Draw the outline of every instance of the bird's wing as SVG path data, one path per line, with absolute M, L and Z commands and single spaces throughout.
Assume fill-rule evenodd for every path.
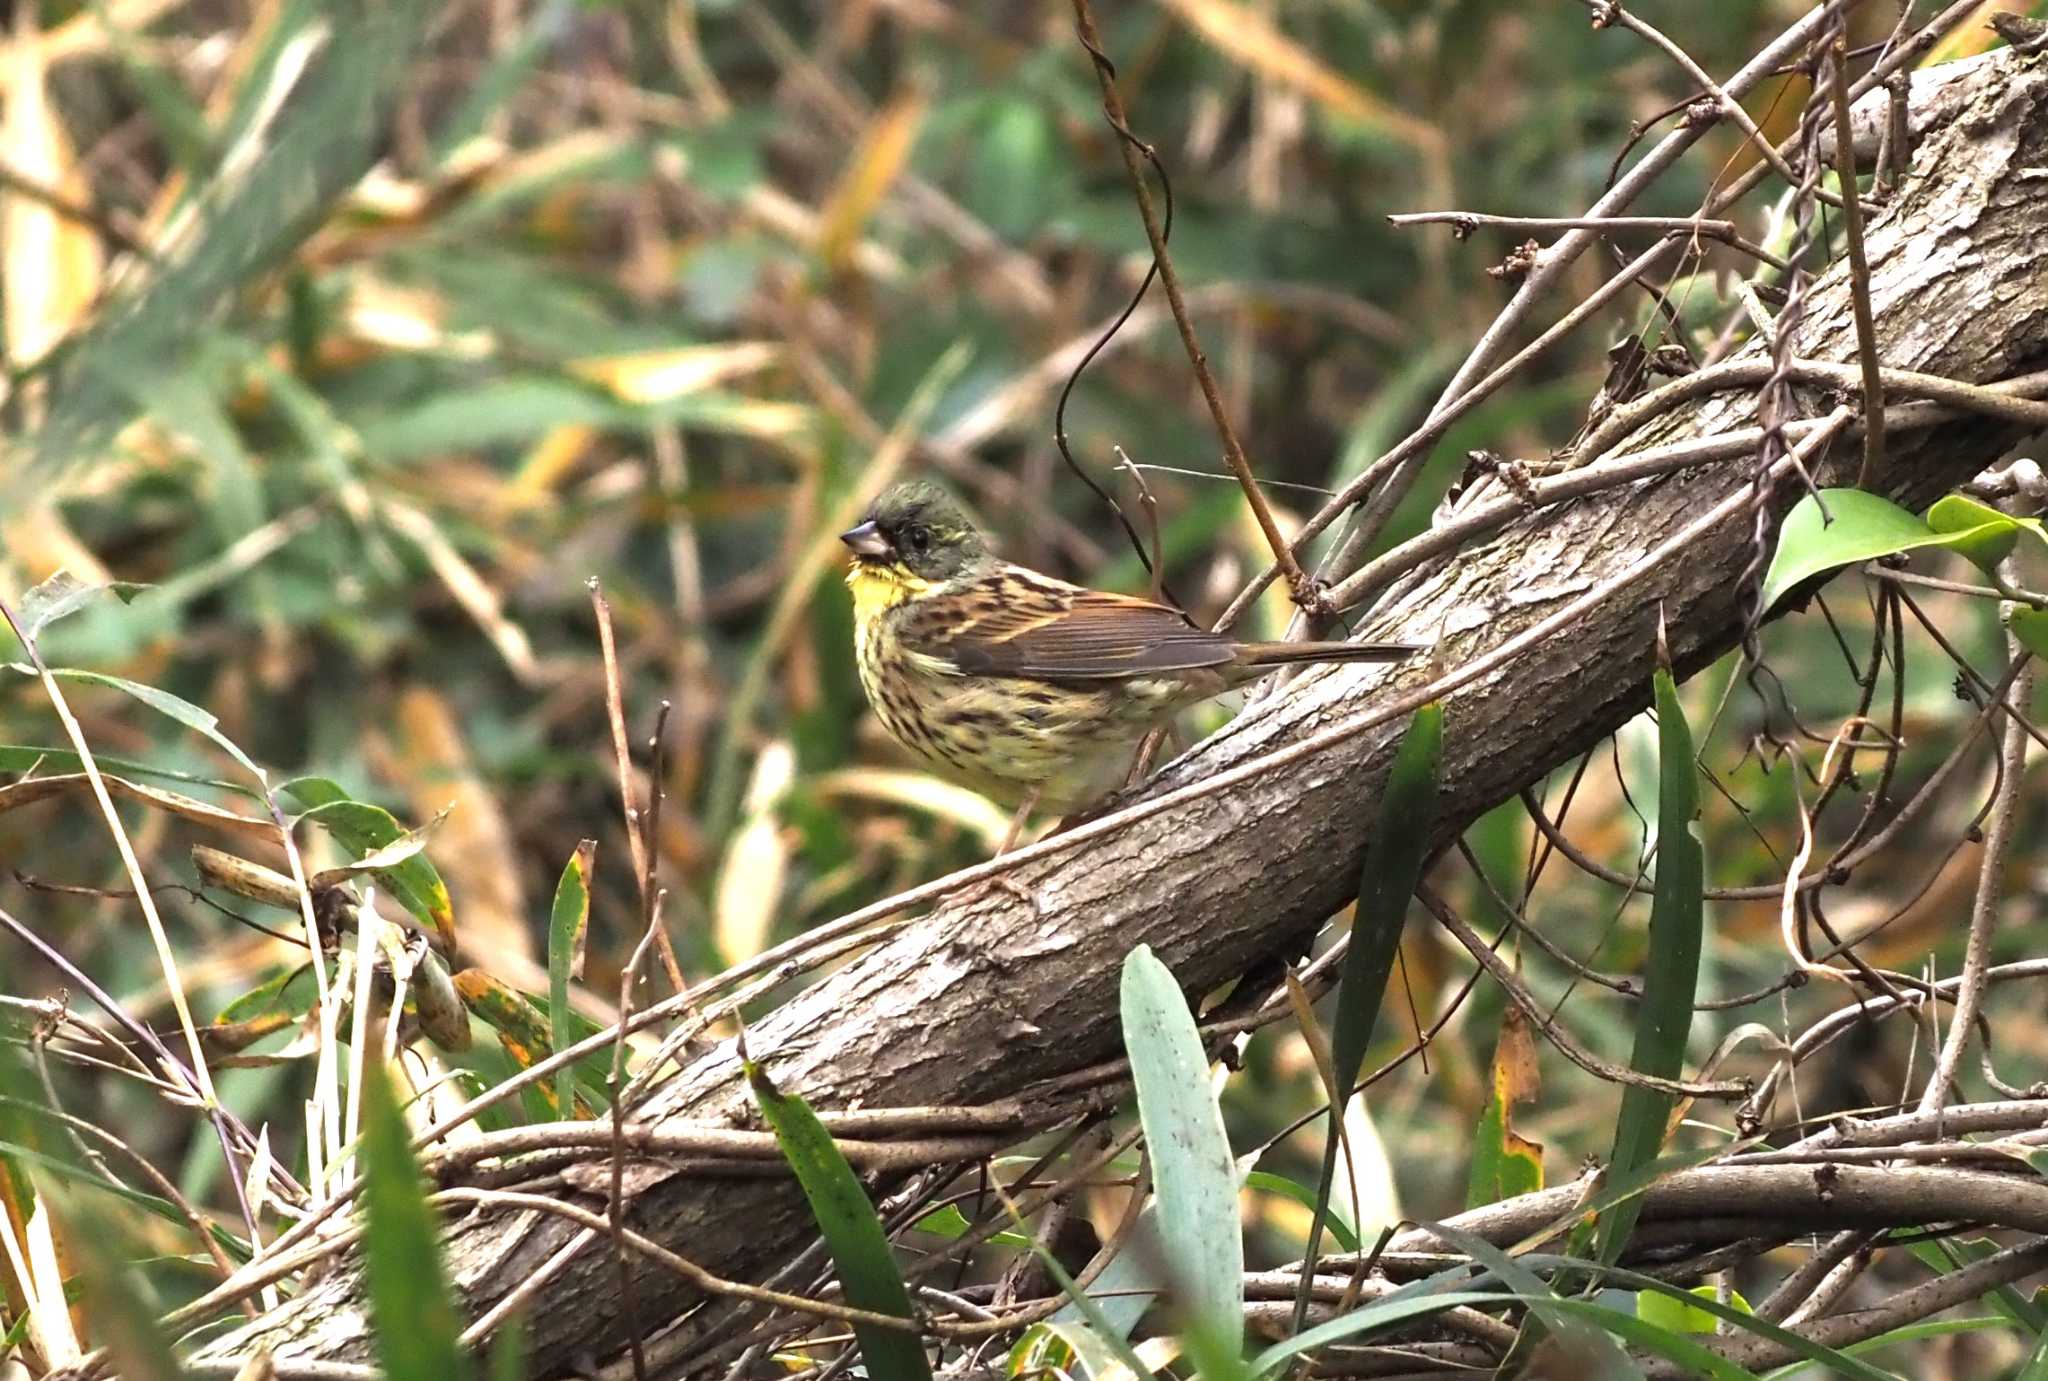
M 900 635 L 911 650 L 950 662 L 960 673 L 1056 680 L 1101 680 L 1218 666 L 1235 660 L 1232 640 L 1192 625 L 1179 611 L 1141 598 L 1085 589 L 1008 565 L 959 589 L 913 603 Z

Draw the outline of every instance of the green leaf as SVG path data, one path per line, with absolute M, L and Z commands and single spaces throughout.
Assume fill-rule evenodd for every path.
M 24 593 L 16 605 L 16 614 L 27 637 L 34 641 L 44 627 L 83 608 L 109 593 L 127 603 L 148 586 L 132 582 L 90 583 L 79 580 L 67 570 L 59 570 Z
M 1655 1291 L 1644 1291 L 1636 1295 L 1636 1310 L 1638 1318 L 1668 1330 L 1681 1333 L 1710 1334 L 1715 1332 L 1720 1322 L 1719 1317 L 1688 1301 Z M 1704 1299 L 1718 1299 L 1715 1286 L 1704 1285 L 1693 1288 L 1689 1293 Z M 1737 1292 L 1731 1292 L 1731 1304 L 1745 1313 L 1753 1313 L 1752 1306 Z
M 807 1199 L 835 1266 L 848 1305 L 909 1320 L 913 1316 L 909 1296 L 881 1223 L 853 1170 L 812 1110 L 800 1097 L 780 1092 L 760 1066 L 749 1059 L 742 1062 L 752 1091 Z M 930 1366 L 919 1338 L 913 1333 L 874 1325 L 856 1324 L 853 1328 L 871 1381 L 930 1381 Z
M 2016 547 L 2021 531 L 2019 521 L 1995 508 L 1959 494 L 1952 494 L 1937 501 L 1926 513 L 1929 529 L 1948 538 L 1947 544 L 1989 574 Z
M 1246 1188 L 1277 1194 L 1312 1210 L 1317 1202 L 1317 1194 L 1307 1186 L 1282 1176 L 1265 1171 L 1253 1171 L 1246 1178 Z M 1341 1251 L 1349 1253 L 1360 1250 L 1359 1238 L 1351 1226 L 1332 1204 L 1326 1215 L 1325 1226 Z
M 1519 1302 L 1513 1294 L 1492 1290 L 1454 1290 L 1412 1294 L 1403 1290 L 1277 1342 L 1255 1356 L 1250 1363 L 1255 1376 L 1272 1377 L 1291 1360 L 1321 1348 L 1459 1306 L 1494 1307 Z
M 1052 1376 L 1096 1378 L 1122 1365 L 1116 1349 L 1087 1323 L 1047 1321 L 1027 1327 L 1006 1355 L 1002 1375 L 1022 1381 Z M 1141 1369 L 1130 1374 L 1141 1378 L 1149 1373 Z
M 1643 1329 L 1641 1319 L 1582 1300 L 1511 1290 L 1445 1289 L 1459 1280 L 1458 1268 L 1400 1288 L 1392 1294 L 1272 1346 L 1253 1359 L 1254 1371 L 1268 1377 L 1296 1356 L 1452 1307 L 1466 1305 L 1493 1311 L 1505 1304 L 1542 1305 L 1552 1317 L 1570 1315 L 1692 1366 L 1699 1374 L 1744 1379 L 1753 1375 L 1676 1334 Z M 1782 1344 L 1796 1355 L 1862 1381 L 1899 1381 L 1896 1377 L 1859 1360 L 1844 1350 L 1829 1348 L 1788 1329 L 1711 1298 L 1687 1298 L 1687 1303 L 1748 1333 Z M 1633 1271 L 1614 1267 L 1593 1267 L 1612 1287 L 1684 1296 L 1682 1288 Z M 1573 1272 L 1590 1264 L 1570 1257 L 1533 1253 L 1519 1258 L 1511 1268 L 1517 1271 Z M 1497 1258 L 1499 1249 L 1485 1248 Z
M 2012 635 L 2024 647 L 2035 656 L 2048 660 L 2048 610 L 2028 608 L 2014 609 L 2010 625 Z
M 1350 940 L 1340 981 L 1331 1047 L 1337 1083 L 1318 1186 L 1316 1208 L 1306 1248 L 1302 1292 L 1297 1299 L 1296 1326 L 1305 1318 L 1307 1294 L 1334 1183 L 1343 1109 L 1356 1082 L 1399 947 L 1409 902 L 1421 880 L 1437 811 L 1437 784 L 1442 754 L 1443 708 L 1433 701 L 1414 712 L 1398 748 L 1382 794 L 1376 826 L 1366 848 Z
M 1693 825 L 1697 810 L 1697 775 L 1692 738 L 1669 669 L 1659 668 L 1653 677 L 1659 737 L 1659 783 L 1656 875 L 1648 937 L 1648 956 L 1631 1063 L 1634 1071 L 1671 1080 L 1681 1074 L 1697 984 L 1703 932 L 1703 853 Z M 1609 1176 L 1625 1176 L 1656 1159 L 1673 1103 L 1669 1094 L 1632 1084 L 1624 1090 L 1608 1171 Z M 1640 1199 L 1630 1199 L 1601 1215 L 1596 1240 L 1596 1259 L 1609 1265 L 1618 1258 L 1639 1215 Z
M 1600 1269 L 1609 1286 L 1685 1298 L 1685 1303 L 1733 1326 L 1735 1330 L 1776 1342 L 1792 1351 L 1796 1355 L 1862 1381 L 1898 1381 L 1897 1377 L 1858 1360 L 1843 1350 L 1828 1347 L 1787 1328 L 1752 1314 L 1747 1307 L 1723 1303 L 1710 1295 L 1690 1295 L 1680 1286 L 1631 1270 L 1610 1266 Z M 1523 1260 L 1531 1269 L 1563 1269 L 1586 1264 L 1551 1255 L 1531 1254 Z
M 550 1009 L 554 1049 L 565 1049 L 575 1041 L 569 1001 L 569 987 L 572 976 L 580 976 L 590 911 L 589 880 L 593 869 L 596 840 L 582 839 L 562 871 L 551 909 L 549 931 Z M 565 1066 L 556 1074 L 557 1098 L 564 1118 L 573 1116 L 576 1071 L 572 1066 Z
M 1127 955 L 1121 975 L 1121 1021 L 1160 1210 L 1159 1230 L 1167 1268 L 1179 1290 L 1187 1325 L 1206 1328 L 1220 1347 L 1234 1355 L 1242 1351 L 1243 1257 L 1236 1169 L 1221 1114 L 1209 1081 L 1209 1063 L 1186 999 L 1175 978 L 1148 946 L 1140 944 Z
M 1811 494 L 1801 499 L 1785 518 L 1760 598 L 1766 612 L 1791 589 L 1818 574 L 1847 565 L 1943 541 L 1925 522 L 1883 497 L 1853 489 L 1830 489 L 1821 492 L 1827 516 Z
M 178 723 L 198 732 L 228 753 L 233 760 L 258 780 L 263 780 L 263 772 L 219 729 L 217 717 L 181 698 L 148 685 L 106 673 L 70 668 L 51 668 L 51 674 L 58 678 L 102 686 L 121 691 Z
M 1624 1381 L 1642 1375 L 1627 1355 L 1597 1328 L 1589 1328 L 1585 1320 L 1566 1308 L 1560 1295 L 1524 1263 L 1478 1235 L 1439 1224 L 1427 1224 L 1430 1231 L 1446 1240 L 1492 1272 L 1524 1301 L 1562 1355 L 1571 1359 L 1573 1375 L 1586 1381 Z
M 1116 1304 L 1116 1300 L 1099 1301 L 1079 1287 L 1048 1248 L 1034 1237 L 1030 1244 L 1041 1265 L 1070 1302 L 1050 1322 L 1056 1326 L 1074 1326 L 1074 1314 L 1086 1323 L 1086 1336 L 1108 1350 L 1136 1378 L 1150 1378 L 1154 1373 L 1127 1341 L 1128 1327 L 1121 1328 L 1105 1312 L 1105 1304 Z M 1120 1255 L 1097 1281 L 1097 1289 L 1125 1260 Z M 1084 1355 L 1091 1350 L 1083 1344 Z
M 390 1381 L 442 1381 L 469 1376 L 468 1362 L 458 1342 L 460 1329 L 435 1222 L 411 1148 L 409 1128 L 382 1064 L 372 1059 L 364 1063 L 362 1151 L 366 1213 L 364 1248 L 370 1309 L 380 1360 Z
M 1096 1277 L 1087 1295 L 1075 1296 L 1065 1275 L 1054 1270 L 1053 1277 L 1069 1295 L 1071 1301 L 1052 1316 L 1051 1323 L 1086 1323 L 1122 1346 L 1170 1283 L 1165 1279 L 1165 1260 L 1158 1233 L 1160 1206 L 1156 1197 L 1141 1208 L 1130 1236 L 1129 1249 L 1117 1254 Z M 1058 1264 L 1033 1238 L 1031 1246 L 1042 1261 L 1051 1261 L 1050 1272 Z
M 24 775 L 79 772 L 83 770 L 83 759 L 72 749 L 37 745 L 0 744 L 0 773 Z M 111 773 L 132 779 L 141 778 L 160 780 L 230 792 L 245 797 L 253 797 L 257 794 L 246 786 L 190 772 L 150 765 L 131 759 L 94 753 L 94 761 L 103 773 Z
M 305 809 L 301 818 L 327 830 L 359 860 L 403 840 L 408 831 L 384 808 L 353 799 L 338 783 L 323 777 L 301 777 L 282 784 L 280 791 Z M 438 941 L 446 952 L 454 952 L 455 926 L 449 893 L 436 868 L 423 854 L 414 853 L 387 867 L 372 868 L 373 874 Z
M 949 1239 L 956 1239 L 964 1235 L 972 1226 L 956 1204 L 947 1204 L 921 1217 L 913 1226 L 915 1230 Z M 1000 1230 L 986 1239 L 989 1243 L 1022 1249 L 1031 1246 L 1032 1239 L 1029 1235 Z
M 392 94 L 420 54 L 420 35 L 437 7 L 410 0 L 328 0 L 281 6 L 268 46 L 236 91 L 236 109 L 217 145 L 248 156 L 219 162 L 215 177 L 197 185 L 188 203 L 195 211 L 190 233 L 130 291 L 99 308 L 93 325 L 38 364 L 51 384 L 51 407 L 33 438 L 27 463 L 0 466 L 0 510 L 11 510 L 26 494 L 51 492 L 72 464 L 107 454 L 119 429 L 140 411 L 154 384 L 188 370 L 195 327 L 217 319 L 233 295 L 255 282 L 321 226 L 335 200 L 358 184 L 382 145 L 382 127 L 399 105 Z
M 2015 1381 L 2048 1381 L 2048 1334 L 2044 1334 L 2038 1339 L 2022 1367 L 2015 1375 Z
M 1988 1258 L 2000 1250 L 2001 1244 L 1985 1237 L 1954 1238 L 1910 1243 L 1906 1249 L 1938 1276 Z M 1979 1297 L 2012 1325 L 2035 1337 L 2048 1335 L 2048 1312 L 2038 1303 L 2011 1285 L 2001 1285 Z M 2032 1164 L 2038 1158 L 2035 1154 L 2027 1153 L 2022 1156 Z M 2033 1164 L 2038 1173 L 2044 1168 L 2041 1164 Z

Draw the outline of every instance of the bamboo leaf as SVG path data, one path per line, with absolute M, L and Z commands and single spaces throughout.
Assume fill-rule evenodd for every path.
M 302 819 L 321 825 L 359 859 L 365 859 L 405 839 L 408 831 L 384 808 L 353 799 L 343 787 L 329 779 L 309 776 L 285 782 L 279 791 L 306 809 Z M 446 953 L 454 951 L 456 936 L 452 902 L 437 869 L 423 854 L 411 853 L 387 867 L 373 867 L 372 872 L 437 939 Z
M 749 1059 L 742 1062 L 755 1097 L 803 1191 L 834 1262 L 846 1302 L 855 1307 L 908 1319 L 914 1318 L 908 1293 L 881 1223 L 857 1177 L 813 1111 L 800 1097 L 779 1091 L 761 1067 Z M 921 1341 L 912 1333 L 878 1326 L 855 1324 L 854 1331 L 871 1381 L 929 1381 L 931 1373 Z

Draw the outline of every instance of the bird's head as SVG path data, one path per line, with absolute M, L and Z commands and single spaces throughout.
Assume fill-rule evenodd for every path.
M 942 584 L 960 576 L 987 556 L 987 545 L 958 502 L 940 486 L 926 481 L 908 481 L 891 487 L 876 498 L 863 521 L 840 536 L 855 558 L 854 577 L 869 575 L 889 577 L 902 584 L 914 587 Z

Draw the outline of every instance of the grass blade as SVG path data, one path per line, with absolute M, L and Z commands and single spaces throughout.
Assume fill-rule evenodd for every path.
M 1693 743 L 1669 668 L 1660 666 L 1653 678 L 1659 735 L 1659 783 L 1657 868 L 1649 930 L 1649 950 L 1631 1065 L 1636 1072 L 1675 1079 L 1682 1069 L 1702 951 L 1704 855 L 1692 825 L 1699 805 Z M 1624 1177 L 1655 1159 L 1664 1139 L 1673 1098 L 1656 1090 L 1633 1085 L 1625 1088 L 1607 1173 Z M 1605 1265 L 1617 1260 L 1640 1213 L 1641 1199 L 1630 1199 L 1601 1215 L 1595 1241 L 1595 1257 Z

